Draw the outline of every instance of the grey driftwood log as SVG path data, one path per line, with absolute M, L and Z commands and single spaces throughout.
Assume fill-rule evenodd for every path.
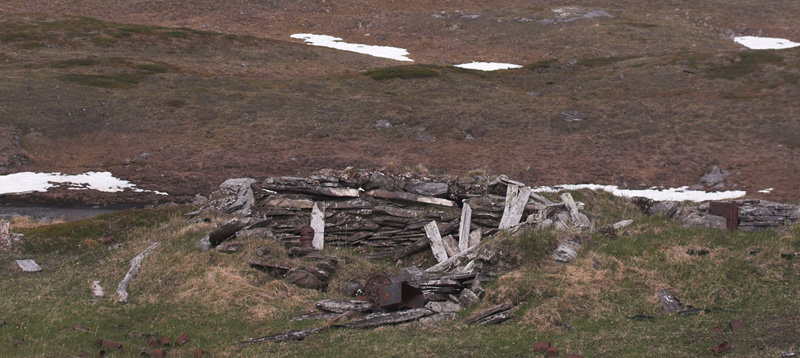
M 142 252 L 133 258 L 130 262 L 130 268 L 123 279 L 119 284 L 117 290 L 118 298 L 118 302 L 123 303 L 127 302 L 129 294 L 128 295 L 127 289 L 131 281 L 140 271 L 142 263 L 147 256 L 160 246 L 160 242 L 155 242 Z

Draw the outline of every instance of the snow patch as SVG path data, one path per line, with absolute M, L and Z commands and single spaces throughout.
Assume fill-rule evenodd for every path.
M 758 193 L 769 193 L 775 189 L 773 188 L 766 188 L 768 189 L 759 190 Z
M 740 198 L 746 195 L 746 191 L 736 191 L 708 192 L 697 190 L 688 190 L 688 186 L 678 188 L 660 189 L 655 188 L 638 190 L 626 189 L 621 189 L 617 186 L 611 185 L 587 184 L 580 184 L 576 185 L 560 185 L 551 187 L 545 186 L 532 189 L 535 192 L 556 192 L 566 190 L 578 190 L 582 189 L 599 190 L 603 190 L 611 193 L 616 196 L 625 197 L 643 197 L 657 201 L 692 201 L 697 202 Z
M 365 54 L 377 57 L 391 59 L 401 61 L 413 62 L 413 60 L 407 57 L 409 53 L 406 49 L 386 46 L 379 46 L 360 44 L 353 44 L 345 42 L 340 38 L 326 35 L 304 34 L 293 34 L 290 38 L 301 39 L 307 44 L 312 45 Z
M 485 71 L 494 71 L 498 70 L 511 69 L 522 68 L 522 66 L 514 64 L 506 63 L 484 62 L 472 62 L 470 63 L 456 65 L 454 66 L 460 68 Z
M 129 189 L 135 192 L 145 192 L 154 193 L 160 195 L 168 195 L 167 193 L 136 188 L 135 185 L 128 181 L 116 178 L 109 172 L 90 172 L 74 175 L 67 175 L 59 173 L 47 173 L 22 172 L 0 176 L 0 195 L 5 194 L 18 194 L 34 192 L 45 192 L 54 187 L 66 186 L 70 190 L 96 190 L 104 192 L 119 192 Z
M 800 43 L 793 42 L 787 39 L 763 37 L 749 36 L 744 36 L 740 37 L 735 37 L 734 42 L 738 43 L 750 49 L 757 50 L 780 49 L 786 49 L 800 46 Z

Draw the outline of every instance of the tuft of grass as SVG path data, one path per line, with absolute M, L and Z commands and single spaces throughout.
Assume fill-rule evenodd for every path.
M 546 60 L 542 60 L 531 63 L 524 66 L 523 65 L 523 69 L 527 70 L 532 71 L 540 70 L 549 68 L 559 60 L 557 59 L 548 59 Z
M 63 60 L 51 63 L 50 66 L 53 68 L 66 68 L 80 66 L 93 66 L 98 65 L 104 63 L 104 61 L 95 57 L 88 57 L 83 59 L 77 59 Z
M 712 66 L 706 70 L 705 74 L 707 78 L 718 79 L 734 80 L 738 78 L 758 72 L 761 64 L 775 64 L 783 62 L 784 57 L 778 54 L 774 51 L 760 51 L 745 51 L 738 54 L 738 60 L 733 61 L 729 64 Z
M 636 58 L 636 56 L 613 56 L 611 57 L 585 58 L 579 60 L 579 64 L 586 67 L 600 67 L 610 65 L 619 62 L 631 59 Z
M 411 65 L 407 66 L 398 66 L 374 69 L 368 71 L 365 73 L 375 80 L 400 79 L 410 79 L 419 78 L 436 77 L 440 75 L 438 71 L 429 66 L 419 65 Z
M 20 230 L 27 238 L 20 245 L 23 252 L 30 253 L 71 252 L 84 251 L 99 247 L 101 238 L 110 237 L 117 243 L 129 239 L 131 230 L 137 228 L 153 226 L 166 221 L 174 216 L 186 211 L 186 208 L 178 207 L 171 207 L 162 209 L 148 210 L 127 210 L 98 216 L 93 218 L 72 222 L 35 227 L 31 227 Z

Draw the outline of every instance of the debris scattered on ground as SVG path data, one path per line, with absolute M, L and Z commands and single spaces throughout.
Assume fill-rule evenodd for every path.
M 670 314 L 679 312 L 684 310 L 683 304 L 669 292 L 664 289 L 660 289 L 657 294 L 658 298 L 661 303 L 665 313 Z
M 100 298 L 104 297 L 104 292 L 101 286 L 100 285 L 100 281 L 98 280 L 94 280 L 91 284 L 90 288 L 94 297 Z
M 731 322 L 730 321 L 730 326 L 733 331 L 739 330 L 745 328 L 746 326 L 744 320 L 738 319 L 740 320 L 735 320 Z
M 25 272 L 38 272 L 43 270 L 41 268 L 34 260 L 30 259 L 26 259 L 24 260 L 16 260 L 17 265 Z
M 732 346 L 729 342 L 725 341 L 716 346 L 712 348 L 712 351 L 717 354 L 721 354 L 727 352 L 731 350 Z
M 96 345 L 101 348 L 105 350 L 114 350 L 121 351 L 123 347 L 124 346 L 120 343 L 111 341 L 103 339 L 97 339 L 95 342 Z
M 128 296 L 127 288 L 133 278 L 137 275 L 141 268 L 142 263 L 147 256 L 160 246 L 159 241 L 151 245 L 146 249 L 130 261 L 130 268 L 123 279 L 117 287 L 118 302 L 122 303 L 127 302 Z
M 484 325 L 496 324 L 501 323 L 513 317 L 513 315 L 516 310 L 516 306 L 509 302 L 507 302 L 478 312 L 466 320 L 464 321 L 469 324 Z
M 549 349 L 551 345 L 550 342 L 534 342 L 534 346 L 533 346 L 535 351 L 545 352 Z
M 90 331 L 89 328 L 77 323 L 74 323 L 72 326 L 73 329 L 80 332 L 86 333 Z
M 182 333 L 175 341 L 175 343 L 179 346 L 181 346 L 187 343 L 189 340 L 190 339 L 188 334 L 186 333 Z

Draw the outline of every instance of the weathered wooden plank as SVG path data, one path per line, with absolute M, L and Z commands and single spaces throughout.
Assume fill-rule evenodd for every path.
M 448 235 L 442 238 L 443 245 L 447 253 L 448 257 L 452 257 L 452 256 L 457 254 L 460 252 L 458 244 L 455 240 L 452 235 Z
M 306 199 L 293 199 L 275 196 L 273 196 L 264 202 L 264 205 L 270 207 L 282 207 L 289 208 L 310 209 L 313 207 L 314 201 Z
M 337 313 L 342 313 L 354 311 L 357 312 L 364 312 L 371 311 L 373 307 L 369 301 L 351 300 L 326 299 L 316 302 L 316 307 L 320 310 Z
M 386 199 L 399 200 L 413 202 L 436 205 L 448 207 L 457 207 L 456 203 L 450 200 L 425 196 L 404 192 L 389 191 L 382 189 L 377 189 L 366 192 L 367 195 Z
M 266 189 L 281 192 L 297 193 L 317 195 L 333 197 L 346 197 L 355 198 L 359 197 L 359 190 L 351 188 L 316 186 L 315 185 L 303 186 L 288 185 L 264 183 L 263 186 Z
M 425 270 L 427 272 L 432 272 L 447 271 L 458 266 L 464 261 L 468 261 L 476 257 L 477 253 L 478 245 L 469 248 L 451 257 L 446 260 L 439 263 Z
M 478 229 L 473 231 L 469 234 L 468 247 L 478 246 L 477 245 L 481 243 L 482 235 L 482 229 Z
M 519 224 L 526 204 L 532 190 L 531 188 L 525 186 L 513 185 L 508 185 L 504 212 L 499 227 L 502 230 L 507 229 L 515 225 Z
M 459 252 L 467 249 L 470 245 L 470 232 L 472 211 L 470 205 L 466 203 L 464 203 L 462 208 L 459 231 Z
M 408 322 L 420 319 L 420 318 L 434 314 L 434 311 L 424 308 L 417 308 L 419 309 L 414 309 L 384 313 L 377 313 L 369 315 L 363 319 L 354 321 L 347 324 L 346 327 L 360 329 L 372 328 L 378 326 Z
M 515 307 L 512 303 L 508 302 L 478 312 L 471 317 L 465 320 L 465 323 L 471 324 L 479 322 L 487 318 L 502 312 L 510 310 Z
M 424 227 L 425 231 L 427 235 L 430 240 L 430 245 L 434 255 L 438 262 L 443 262 L 447 260 L 448 256 L 446 250 L 443 245 L 442 238 L 441 238 L 437 223 L 434 221 L 432 221 Z
M 567 207 L 569 211 L 570 218 L 572 221 L 575 228 L 579 230 L 583 230 L 591 228 L 591 223 L 587 217 L 579 211 L 576 203 L 572 197 L 570 193 L 563 193 L 561 197 Z
M 312 210 L 310 226 L 314 229 L 314 235 L 312 245 L 315 249 L 320 250 L 324 249 L 324 238 L 325 218 L 324 220 L 325 212 L 324 214 L 325 207 L 318 202 L 313 204 Z

